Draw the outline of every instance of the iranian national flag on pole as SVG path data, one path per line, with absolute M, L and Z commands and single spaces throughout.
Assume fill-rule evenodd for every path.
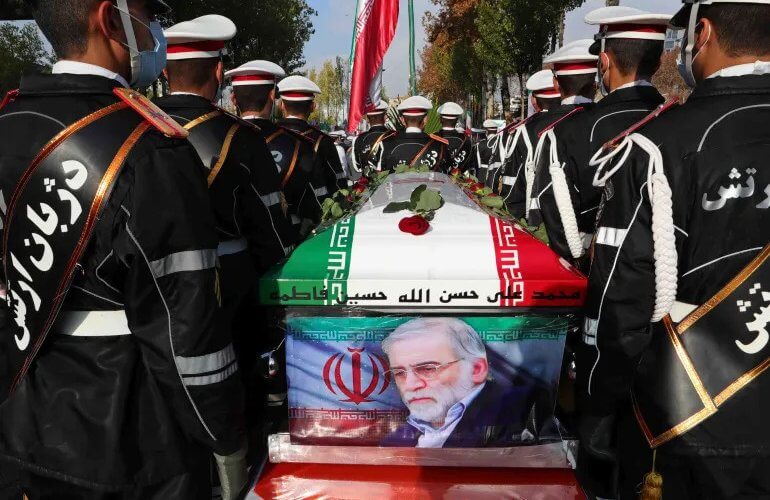
M 356 23 L 354 27 L 353 42 L 351 53 L 351 76 L 350 105 L 348 117 L 348 131 L 353 132 L 357 127 L 367 107 L 374 105 L 379 102 L 382 86 L 382 64 L 384 56 L 395 34 L 398 19 L 399 5 L 399 0 L 358 0 Z

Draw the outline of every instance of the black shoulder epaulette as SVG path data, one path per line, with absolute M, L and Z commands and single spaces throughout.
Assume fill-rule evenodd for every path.
M 134 90 L 117 86 L 113 91 L 116 96 L 139 114 L 158 131 L 171 138 L 182 139 L 186 138 L 190 134 L 187 130 L 142 94 Z
M 647 124 L 654 120 L 662 114 L 680 104 L 680 101 L 678 97 L 674 97 L 658 107 L 645 117 L 612 139 L 605 143 L 601 148 L 605 150 L 616 148 L 624 139 L 637 131 Z
M 431 139 L 435 140 L 444 144 L 447 145 L 449 144 L 448 140 L 440 136 L 433 134 L 428 134 Z
M 538 137 L 542 137 L 546 133 L 554 128 L 560 123 L 572 116 L 578 113 L 583 111 L 585 109 L 582 107 L 576 107 L 571 111 L 548 126 L 541 131 L 538 135 Z

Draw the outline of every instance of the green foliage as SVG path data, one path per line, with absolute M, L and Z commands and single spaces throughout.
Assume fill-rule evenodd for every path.
M 480 0 L 476 25 L 480 36 L 475 45 L 476 53 L 490 69 L 499 74 L 530 74 L 542 68 L 542 56 L 552 48 L 552 43 L 561 28 L 564 13 L 581 5 L 586 0 L 539 0 L 535 3 L 528 0 Z
M 306 0 L 271 0 L 267 1 L 211 0 L 166 0 L 172 8 L 171 18 L 164 24 L 170 24 L 213 13 L 221 14 L 233 20 L 238 27 L 238 34 L 229 44 L 231 56 L 231 66 L 237 66 L 253 59 L 265 59 L 281 65 L 289 75 L 304 65 L 303 50 L 305 44 L 314 32 L 311 18 L 317 12 L 309 6 Z
M 345 82 L 345 64 L 342 58 L 338 57 L 334 60 L 326 60 L 320 69 L 313 68 L 308 71 L 308 78 L 316 83 L 322 91 L 316 98 L 316 110 L 311 114 L 310 119 L 331 128 L 339 123 L 343 115 L 348 92 Z
M 25 73 L 36 72 L 44 72 L 49 70 L 54 60 L 52 55 L 46 51 L 43 41 L 39 35 L 36 25 L 29 23 L 22 26 L 9 23 L 0 23 L 0 100 L 7 91 L 18 88 L 21 75 Z
M 409 201 L 396 202 L 392 202 L 385 207 L 383 213 L 395 213 L 404 210 L 408 210 L 424 218 L 429 221 L 433 219 L 436 211 L 442 207 L 445 202 L 439 191 L 428 189 L 426 184 L 422 184 L 413 190 Z
M 31 19 L 32 17 L 31 8 L 28 2 L 24 0 L 0 0 L 0 18 L 7 21 Z

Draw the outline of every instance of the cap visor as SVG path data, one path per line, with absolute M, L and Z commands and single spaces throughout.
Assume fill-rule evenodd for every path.
M 691 11 L 692 5 L 689 4 L 682 7 L 671 19 L 669 23 L 672 26 L 676 28 L 686 28 L 689 20 L 689 15 Z

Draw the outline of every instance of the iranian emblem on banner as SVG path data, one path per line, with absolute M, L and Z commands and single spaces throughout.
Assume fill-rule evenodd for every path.
M 382 62 L 395 34 L 398 19 L 399 7 L 399 0 L 359 0 L 351 54 L 351 75 L 350 106 L 348 116 L 348 131 L 353 132 L 357 127 L 366 109 L 375 105 L 379 102 L 382 88 Z

